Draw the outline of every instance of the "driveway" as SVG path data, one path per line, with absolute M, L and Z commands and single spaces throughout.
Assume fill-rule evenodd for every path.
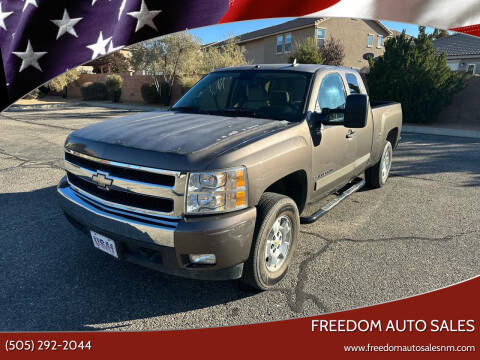
M 290 272 L 275 290 L 260 293 L 241 291 L 236 282 L 208 282 L 188 280 L 169 276 L 116 260 L 94 249 L 91 241 L 72 227 L 64 218 L 56 203 L 56 185 L 62 176 L 62 149 L 65 138 L 71 130 L 127 113 L 126 111 L 91 107 L 68 107 L 59 109 L 1 113 L 0 118 L 0 240 L 2 244 L 0 257 L 0 331 L 42 330 L 140 330 L 171 329 L 231 325 L 302 317 L 376 304 L 437 289 L 480 274 L 480 201 L 480 140 L 426 135 L 404 135 L 395 154 L 391 177 L 384 189 L 363 190 L 351 196 L 315 224 L 302 226 L 299 244 Z

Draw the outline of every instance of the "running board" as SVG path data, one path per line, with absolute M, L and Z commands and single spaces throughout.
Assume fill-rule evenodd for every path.
M 313 223 L 332 209 L 342 201 L 360 189 L 365 185 L 365 180 L 358 178 L 350 184 L 348 188 L 341 193 L 334 199 L 329 202 L 324 206 L 310 216 L 300 218 L 300 224 L 309 224 Z

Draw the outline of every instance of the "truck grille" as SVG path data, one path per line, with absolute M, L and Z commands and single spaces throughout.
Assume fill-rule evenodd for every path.
M 178 172 L 122 163 L 96 158 L 67 149 L 65 149 L 65 167 L 68 181 L 74 191 L 108 209 L 117 209 L 127 216 L 138 214 L 142 216 L 148 216 L 174 218 L 179 218 L 183 215 L 185 184 L 186 176 Z
M 113 166 L 106 163 L 101 163 L 77 156 L 70 153 L 65 153 L 65 160 L 77 165 L 93 171 L 97 171 L 99 170 L 108 172 L 110 175 L 131 180 L 141 181 L 148 183 L 173 187 L 175 183 L 175 177 L 168 175 L 137 170 L 132 168 Z
M 103 200 L 117 203 L 121 205 L 132 206 L 138 208 L 169 213 L 173 210 L 173 201 L 170 199 L 166 199 L 138 194 L 134 194 L 127 192 L 115 190 L 105 190 L 98 187 L 94 184 L 79 177 L 67 171 L 67 177 L 69 182 L 78 188 Z

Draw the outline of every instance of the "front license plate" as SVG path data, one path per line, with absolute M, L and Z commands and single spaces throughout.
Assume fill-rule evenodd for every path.
M 98 249 L 99 249 L 115 257 L 116 258 L 118 258 L 115 242 L 111 239 L 95 232 L 94 231 L 90 231 L 94 246 Z

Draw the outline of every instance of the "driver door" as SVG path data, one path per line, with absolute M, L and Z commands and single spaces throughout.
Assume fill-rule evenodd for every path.
M 321 79 L 315 104 L 315 112 L 323 114 L 324 118 L 331 123 L 339 122 L 339 125 L 310 124 L 314 145 L 312 153 L 312 173 L 315 185 L 314 190 L 314 198 L 322 197 L 341 187 L 349 181 L 354 171 L 350 166 L 350 155 L 349 157 L 350 145 L 349 130 L 342 125 L 344 114 L 333 113 L 327 114 L 327 109 L 344 109 L 346 101 L 346 93 L 343 80 L 339 73 L 335 72 L 325 74 Z

